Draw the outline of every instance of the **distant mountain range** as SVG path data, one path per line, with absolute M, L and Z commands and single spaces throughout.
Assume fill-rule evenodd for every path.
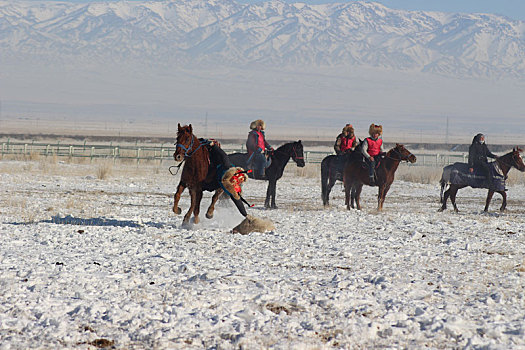
M 154 66 L 209 67 L 214 65 L 244 67 L 257 66 L 360 66 L 424 72 L 466 77 L 525 77 L 525 22 L 489 14 L 453 14 L 434 12 L 394 10 L 377 3 L 361 1 L 320 5 L 292 4 L 276 1 L 247 5 L 228 0 L 176 0 L 168 1 L 91 2 L 87 3 L 0 1 L 0 59 L 5 62 L 38 62 L 46 64 L 69 64 L 141 63 Z

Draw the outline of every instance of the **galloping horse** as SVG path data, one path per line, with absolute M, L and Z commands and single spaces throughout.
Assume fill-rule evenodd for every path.
M 456 205 L 456 195 L 458 190 L 471 185 L 467 184 L 451 184 L 451 175 L 454 168 L 460 170 L 461 166 L 467 171 L 468 165 L 461 163 L 456 163 L 446 166 L 443 170 L 442 177 L 440 181 L 441 187 L 440 197 L 442 206 L 438 211 L 442 211 L 446 209 L 446 204 L 449 197 L 456 212 L 458 212 L 458 209 Z M 513 166 L 521 172 L 525 171 L 525 165 L 521 156 L 522 149 L 515 147 L 512 151 L 496 159 L 493 163 L 497 164 L 501 170 L 503 179 L 506 179 L 508 173 Z M 503 200 L 500 209 L 502 212 L 505 210 L 507 202 L 507 198 L 505 190 L 501 190 L 489 189 L 486 200 L 484 211 L 487 212 L 492 198 L 495 192 L 501 194 Z M 448 183 L 449 187 L 445 192 L 444 189 Z
M 379 188 L 378 197 L 378 211 L 382 210 L 386 195 L 390 187 L 394 180 L 394 175 L 401 161 L 407 161 L 411 163 L 416 163 L 416 157 L 401 144 L 396 144 L 396 146 L 387 152 L 384 158 L 380 161 L 379 165 L 376 169 L 376 183 Z M 362 162 L 354 160 L 355 161 L 348 162 L 344 170 L 343 179 L 345 190 L 345 202 L 347 209 L 354 208 L 354 200 L 358 210 L 361 210 L 360 201 L 360 195 L 364 184 L 369 185 L 369 179 L 368 166 Z
M 282 176 L 286 165 L 289 161 L 291 157 L 298 167 L 304 167 L 305 165 L 303 150 L 303 146 L 300 139 L 299 141 L 284 144 L 275 150 L 271 156 L 271 165 L 266 170 L 266 179 L 269 181 L 267 189 L 265 204 L 265 208 L 269 208 L 276 209 L 277 207 L 275 203 L 276 191 L 276 183 Z M 246 169 L 247 165 L 248 155 L 245 153 L 234 153 L 229 155 L 230 160 L 234 165 Z
M 195 224 L 199 223 L 200 204 L 204 190 L 209 191 L 216 191 L 212 198 L 212 202 L 209 207 L 206 214 L 206 218 L 212 218 L 215 204 L 223 191 L 217 180 L 216 166 L 209 164 L 209 158 L 208 151 L 205 145 L 192 133 L 193 129 L 191 124 L 182 127 L 178 123 L 178 129 L 176 147 L 174 154 L 175 161 L 180 162 L 185 161 L 184 166 L 174 199 L 173 212 L 178 215 L 182 212 L 178 205 L 182 193 L 186 187 L 189 189 L 191 200 L 190 208 L 184 217 L 182 225 L 188 226 L 191 215 L 193 212 Z

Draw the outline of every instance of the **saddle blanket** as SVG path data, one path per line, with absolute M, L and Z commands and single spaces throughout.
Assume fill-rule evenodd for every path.
M 449 183 L 456 185 L 466 185 L 475 188 L 488 188 L 487 177 L 482 169 L 475 167 L 473 173 L 469 172 L 468 164 L 464 163 L 455 163 L 450 165 L 451 169 Z M 505 191 L 505 178 L 501 173 L 499 167 L 496 162 L 490 162 L 489 166 L 493 176 L 493 182 L 494 190 L 499 191 Z

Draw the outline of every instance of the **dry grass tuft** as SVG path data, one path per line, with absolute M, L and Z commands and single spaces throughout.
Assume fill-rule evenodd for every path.
M 97 168 L 97 172 L 96 175 L 98 179 L 103 180 L 107 179 L 112 173 L 113 169 L 113 165 L 109 162 L 104 162 L 100 164 L 99 164 Z
M 414 183 L 429 184 L 434 184 L 439 183 L 440 178 L 441 180 L 442 169 L 437 167 L 423 166 L 400 166 L 397 171 L 395 175 L 396 179 Z

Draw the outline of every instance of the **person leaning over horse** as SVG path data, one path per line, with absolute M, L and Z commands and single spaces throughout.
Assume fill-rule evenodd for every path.
M 243 169 L 239 167 L 234 167 L 231 163 L 227 155 L 220 147 L 217 141 L 213 140 L 209 140 L 209 144 L 207 146 L 209 154 L 210 165 L 217 167 L 217 178 L 221 187 L 222 187 L 226 194 L 228 194 L 241 214 L 246 217 L 247 213 L 242 201 L 241 193 L 242 191 L 241 187 L 242 183 L 246 181 L 247 177 Z
M 346 124 L 341 133 L 337 136 L 336 141 L 334 145 L 334 149 L 337 155 L 342 155 L 349 152 L 354 151 L 357 145 L 356 137 L 354 134 L 354 127 L 350 124 Z
M 265 122 L 259 119 L 251 122 L 250 127 L 251 131 L 249 132 L 248 137 L 246 143 L 248 154 L 248 160 L 247 164 L 253 166 L 254 170 L 254 177 L 259 178 L 264 178 L 265 174 L 265 169 L 267 166 L 267 160 L 265 154 L 266 151 L 272 152 L 274 150 L 266 140 L 264 131 L 265 127 Z
M 489 188 L 493 188 L 493 175 L 490 167 L 488 161 L 487 157 L 496 159 L 499 157 L 492 153 L 488 148 L 485 142 L 485 137 L 482 133 L 478 133 L 473 139 L 472 143 L 469 148 L 469 155 L 468 160 L 469 172 L 473 174 L 474 167 L 478 167 L 480 169 L 486 174 L 487 178 L 487 184 Z
M 365 138 L 362 145 L 362 153 L 366 160 L 368 164 L 369 168 L 369 180 L 371 186 L 375 185 L 375 167 L 378 161 L 377 157 L 382 153 L 384 153 L 383 141 L 381 137 L 382 133 L 382 126 L 372 123 L 369 128 L 369 133 L 370 137 Z

